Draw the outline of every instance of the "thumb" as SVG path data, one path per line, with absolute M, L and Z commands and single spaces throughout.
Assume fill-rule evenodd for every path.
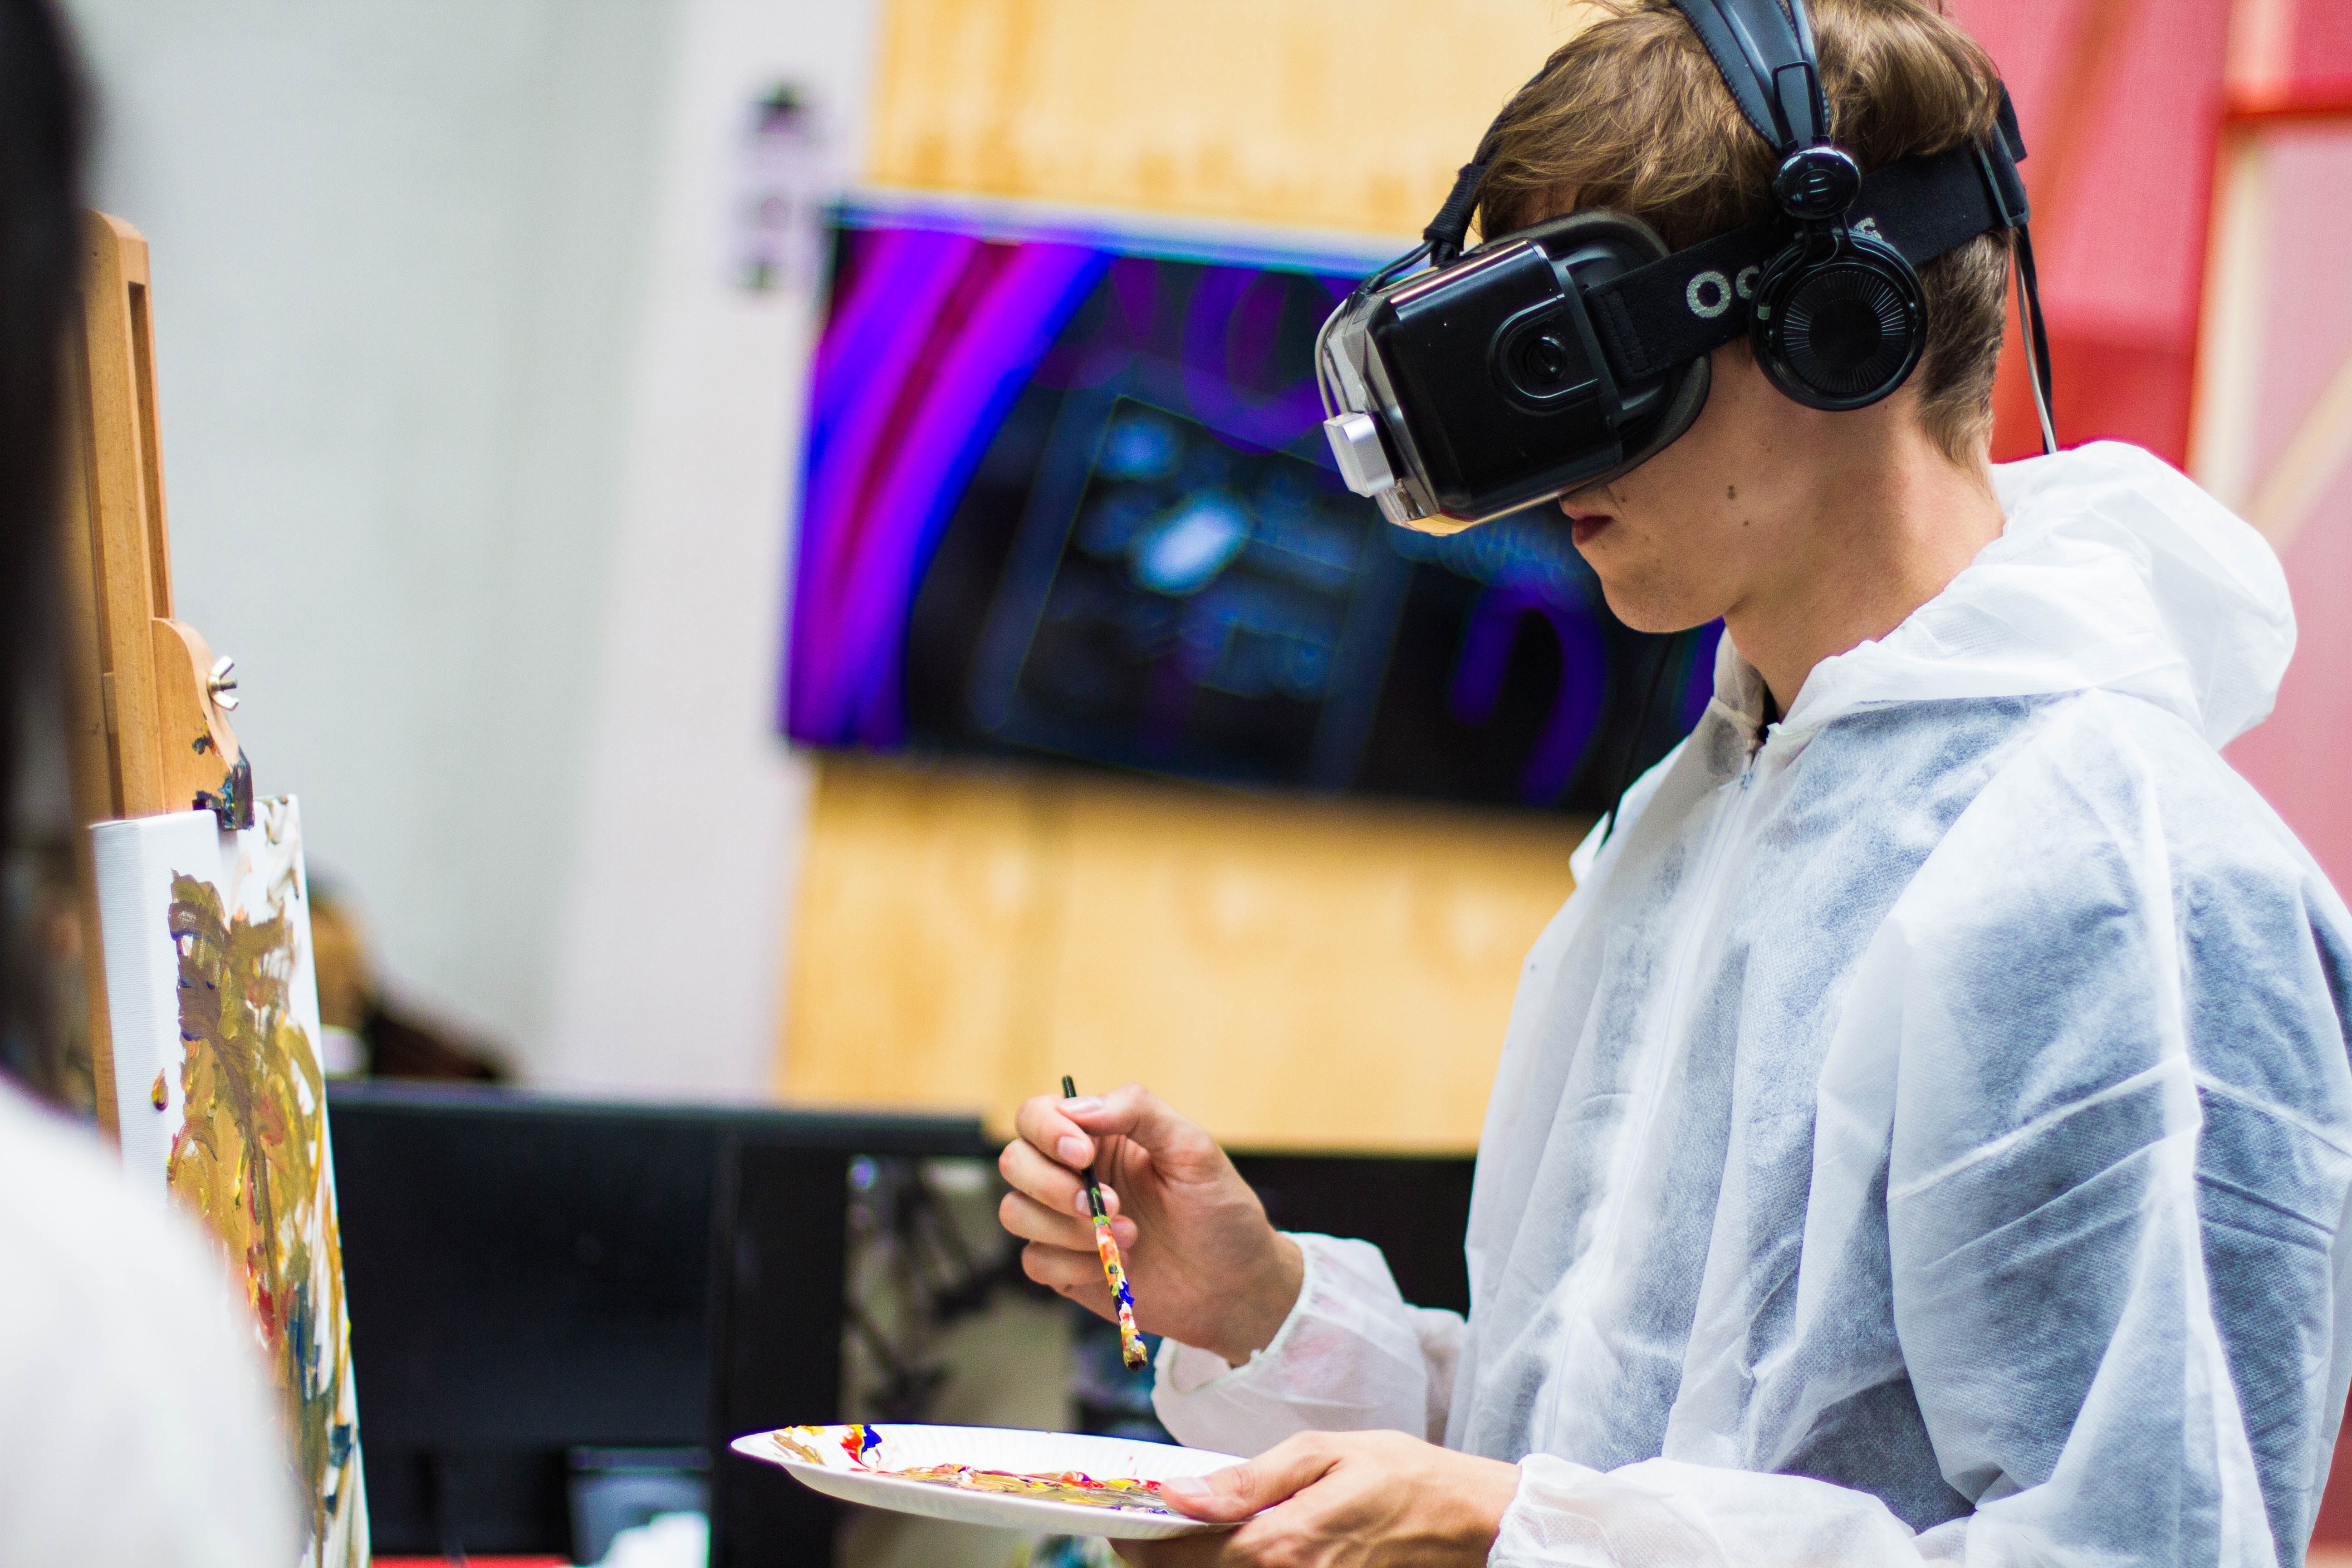
M 1063 1113 L 1087 1133 L 1097 1136 L 1122 1135 L 1151 1154 L 1157 1164 L 1178 1167 L 1215 1159 L 1216 1144 L 1203 1128 L 1179 1113 L 1140 1083 L 1129 1083 L 1097 1099 L 1062 1101 Z
M 1202 1476 L 1163 1479 L 1159 1494 L 1171 1506 L 1192 1518 L 1219 1522 L 1238 1522 L 1289 1498 L 1326 1475 L 1336 1462 L 1336 1456 L 1313 1441 L 1311 1434 L 1287 1439 L 1257 1458 Z

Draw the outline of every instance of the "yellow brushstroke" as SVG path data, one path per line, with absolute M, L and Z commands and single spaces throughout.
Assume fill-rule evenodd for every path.
M 358 1449 L 354 1426 L 345 1416 L 349 1355 L 339 1231 L 320 1164 L 323 1083 L 315 1046 L 289 1006 L 298 960 L 291 884 L 271 889 L 272 917 L 257 922 L 226 912 L 218 889 L 196 877 L 174 875 L 168 919 L 179 958 L 180 1026 L 186 1051 L 182 1069 L 186 1120 L 172 1144 L 166 1171 L 170 1189 L 206 1221 L 247 1289 L 289 1416 L 298 1490 L 307 1500 L 305 1557 L 323 1552 L 342 1509 L 358 1496 Z
M 795 1438 L 792 1434 L 803 1432 L 815 1435 L 821 1428 L 803 1426 L 777 1430 L 771 1433 L 771 1438 L 779 1448 L 804 1462 L 822 1466 L 825 1461 L 817 1450 Z

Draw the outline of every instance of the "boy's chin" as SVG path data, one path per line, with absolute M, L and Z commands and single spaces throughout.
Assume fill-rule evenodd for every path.
M 1612 574 L 1598 562 L 1592 562 L 1601 584 L 1604 599 L 1613 616 L 1630 629 L 1646 634 L 1664 635 L 1688 630 L 1717 618 L 1717 613 L 1696 608 L 1691 596 L 1658 591 L 1657 586 L 1627 580 L 1627 574 Z

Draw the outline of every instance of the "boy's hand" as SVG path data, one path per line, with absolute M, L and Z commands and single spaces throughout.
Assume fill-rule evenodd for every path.
M 1297 1300 L 1304 1265 L 1297 1244 L 1273 1230 L 1256 1196 L 1207 1132 L 1134 1083 L 1098 1098 L 1035 1097 L 1016 1113 L 1017 1138 L 1003 1151 L 999 1168 L 1013 1190 L 1000 1205 L 1003 1225 L 1025 1241 L 1024 1271 L 1108 1319 L 1116 1313 L 1093 1237 L 1083 1173 L 1095 1163 L 1133 1295 L 1139 1328 L 1213 1352 L 1236 1365 L 1270 1342 Z
M 1517 1467 L 1501 1461 L 1453 1452 L 1396 1432 L 1301 1433 L 1244 1464 L 1205 1476 L 1189 1488 L 1163 1481 L 1162 1500 L 1196 1519 L 1244 1521 L 1233 1532 L 1114 1543 L 1123 1559 L 1142 1568 L 1476 1568 L 1486 1562 L 1517 1485 Z

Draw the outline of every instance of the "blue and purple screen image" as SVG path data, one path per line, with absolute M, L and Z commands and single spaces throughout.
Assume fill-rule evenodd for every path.
M 1444 539 L 1393 528 L 1340 483 L 1324 441 L 1311 360 L 1316 328 L 1367 267 L 1359 262 L 1131 234 L 977 223 L 964 214 L 851 210 L 837 231 L 830 318 L 815 357 L 782 720 L 793 741 L 824 747 L 1025 754 L 1233 784 L 1575 810 L 1601 808 L 1633 747 L 1644 765 L 1688 729 L 1706 700 L 1714 633 L 1667 642 L 1630 631 L 1611 616 L 1557 510 L 1540 507 Z M 1648 722 L 1632 734 L 1654 678 L 1663 675 Z

